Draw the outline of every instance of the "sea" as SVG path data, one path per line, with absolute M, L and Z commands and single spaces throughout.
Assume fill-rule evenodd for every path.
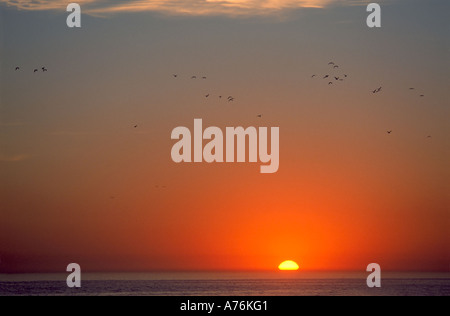
M 381 273 L 381 288 L 368 288 L 366 280 L 369 273 L 353 272 L 278 272 L 172 272 L 150 273 L 85 273 L 81 275 L 81 288 L 68 288 L 66 281 L 68 274 L 0 274 L 0 296 L 224 296 L 237 297 L 282 296 L 450 296 L 450 273 Z

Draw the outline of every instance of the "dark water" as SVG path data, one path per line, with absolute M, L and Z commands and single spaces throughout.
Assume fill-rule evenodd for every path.
M 72 289 L 67 287 L 64 275 L 48 277 L 0 276 L 0 295 L 34 295 L 45 296 L 52 295 L 123 296 L 317 296 L 340 296 L 344 295 L 357 296 L 450 296 L 450 275 L 443 275 L 418 276 L 411 275 L 394 278 L 390 277 L 382 278 L 382 288 L 372 289 L 367 287 L 365 278 L 358 275 L 335 275 L 328 278 L 324 274 L 320 278 L 308 277 L 300 277 L 278 278 L 271 275 L 265 279 L 263 274 L 257 277 L 238 274 L 200 276 L 196 275 L 179 275 L 178 279 L 174 279 L 177 275 L 126 275 L 113 275 L 91 276 L 82 281 L 82 288 Z

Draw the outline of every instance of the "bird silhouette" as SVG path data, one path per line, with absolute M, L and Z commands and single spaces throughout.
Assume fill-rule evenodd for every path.
M 316 76 L 316 75 L 312 75 L 311 78 L 317 77 Z
M 328 85 L 332 85 L 333 83 L 334 82 L 329 82 Z
M 392 131 L 387 131 L 388 134 L 392 134 Z
M 197 79 L 197 77 L 196 76 L 192 76 L 191 79 Z
M 336 63 L 332 62 L 329 62 L 328 65 L 334 65 Z
M 420 95 L 420 97 L 424 97 L 426 95 L 421 94 L 423 95 Z
M 43 67 L 41 68 L 43 72 L 47 72 L 49 70 L 47 68 Z
M 262 115 L 259 115 L 256 117 L 261 118 L 262 118 Z
M 337 82 L 340 78 L 338 77 L 334 77 Z
M 329 78 L 329 75 L 326 75 L 322 78 L 324 79 Z
M 134 128 L 138 128 L 138 125 L 135 125 Z
M 179 76 L 177 74 L 173 74 L 173 77 L 176 78 Z
M 15 69 L 16 71 L 20 70 L 20 67 L 16 67 Z
M 339 68 L 339 67 L 340 66 L 336 65 L 333 67 L 334 69 Z
M 380 87 L 372 91 L 373 94 L 378 93 L 382 90 L 382 87 Z
M 209 94 L 205 95 L 205 97 L 207 98 L 211 95 Z
M 205 76 L 201 78 L 204 79 L 204 80 L 208 78 Z
M 38 72 L 38 69 L 34 69 L 33 73 L 34 71 L 34 73 Z

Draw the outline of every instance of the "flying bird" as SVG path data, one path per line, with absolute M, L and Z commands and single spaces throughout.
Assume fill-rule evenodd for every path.
M 339 68 L 339 67 L 340 66 L 336 65 L 333 67 L 334 69 Z
M 392 131 L 387 131 L 388 134 L 392 134 Z
M 20 67 L 16 67 L 15 69 L 16 71 L 20 70 Z
M 134 128 L 138 128 L 138 125 L 135 125 Z
M 205 95 L 205 97 L 207 98 L 211 95 L 209 94 Z
M 262 115 L 259 115 L 256 117 L 261 118 L 262 118 Z
M 38 72 L 38 69 L 34 69 L 33 73 L 34 71 L 34 73 Z
M 334 65 L 336 63 L 332 62 L 329 62 L 328 65 Z
M 322 78 L 324 79 L 329 78 L 329 75 L 326 75 Z
M 204 79 L 204 80 L 208 78 L 205 76 L 201 78 Z
M 420 95 L 420 97 L 424 97 L 426 95 L 421 94 L 423 95 Z
M 311 78 L 317 77 L 316 76 L 316 75 L 312 75 Z
M 197 77 L 196 76 L 192 76 L 191 79 L 197 79 Z
M 334 77 L 337 82 L 340 78 L 338 77 Z
M 176 78 L 179 76 L 177 74 L 173 74 L 173 77 Z
M 380 87 L 376 89 L 371 92 L 373 93 L 376 94 L 374 93 L 379 93 L 382 89 L 382 87 Z
M 333 83 L 334 82 L 329 82 L 328 85 L 332 85 Z
M 47 68 L 43 67 L 41 68 L 43 72 L 47 72 L 49 70 Z

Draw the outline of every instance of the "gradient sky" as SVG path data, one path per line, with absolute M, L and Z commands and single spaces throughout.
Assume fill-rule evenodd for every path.
M 82 1 L 82 29 L 69 29 L 66 25 L 66 1 L 0 1 L 0 272 L 64 271 L 69 262 L 79 263 L 84 271 L 187 270 L 274 270 L 282 260 L 295 260 L 304 270 L 364 270 L 369 263 L 378 262 L 384 270 L 448 271 L 450 267 L 450 123 L 450 29 L 448 0 L 412 1 L 382 1 L 382 29 L 370 29 L 365 25 L 367 1 L 308 0 L 226 1 Z M 176 164 L 170 159 L 172 129 L 178 126 L 193 128 L 193 118 L 202 118 L 204 126 L 280 126 L 280 168 L 277 174 L 260 174 L 259 164 Z M 331 86 L 321 76 L 346 73 L 349 78 Z M 234 104 L 218 100 L 217 95 L 236 97 Z M 327 64 L 332 60 L 341 66 L 334 72 Z M 33 69 L 45 66 L 50 71 L 33 74 Z M 208 80 L 190 80 L 191 75 L 208 76 Z M 382 85 L 380 94 L 370 92 Z

